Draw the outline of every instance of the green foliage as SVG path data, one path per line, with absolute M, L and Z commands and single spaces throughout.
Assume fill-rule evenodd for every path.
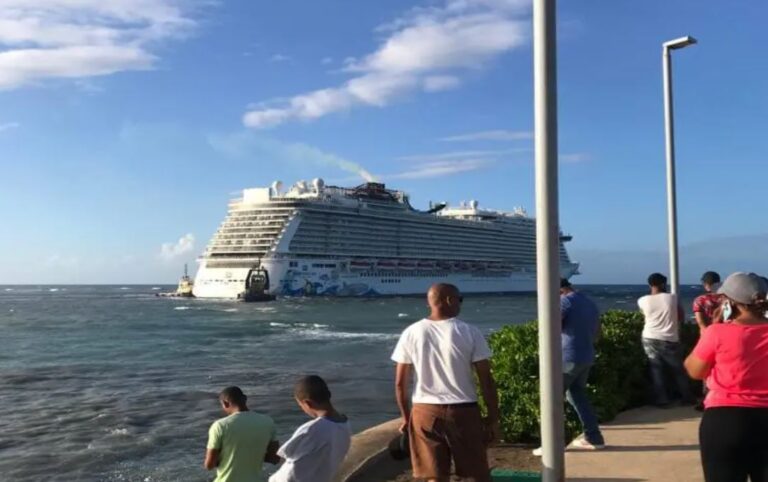
M 650 385 L 646 360 L 641 341 L 643 318 L 641 313 L 613 310 L 601 315 L 602 333 L 596 345 L 597 356 L 591 372 L 588 387 L 590 398 L 601 422 L 612 420 L 620 411 L 645 404 Z M 531 442 L 540 439 L 538 328 L 536 321 L 521 325 L 507 326 L 491 335 L 489 342 L 493 352 L 493 371 L 498 387 L 501 421 L 504 439 L 509 442 Z M 582 428 L 574 411 L 568 406 L 566 410 L 566 433 L 569 438 L 579 433 Z M 695 343 L 698 335 L 695 325 L 683 325 L 681 339 L 688 353 Z

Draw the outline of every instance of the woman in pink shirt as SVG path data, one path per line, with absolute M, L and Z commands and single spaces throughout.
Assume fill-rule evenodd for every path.
M 768 286 L 761 278 L 753 274 L 735 273 L 729 276 L 718 291 L 722 298 L 722 320 L 730 323 L 715 323 L 705 329 L 696 347 L 684 364 L 691 378 L 705 380 L 709 391 L 704 403 L 705 409 L 700 428 L 700 445 L 703 468 L 706 482 L 746 482 L 748 477 L 754 482 L 768 482 L 768 320 L 762 315 L 768 308 L 766 297 Z

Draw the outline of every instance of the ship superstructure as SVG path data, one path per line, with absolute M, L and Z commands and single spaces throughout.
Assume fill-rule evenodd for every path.
M 374 295 L 422 294 L 435 282 L 454 283 L 466 294 L 535 291 L 535 221 L 519 208 L 511 212 L 482 209 L 475 200 L 455 207 L 440 204 L 431 206 L 429 211 L 420 211 L 411 207 L 407 193 L 386 188 L 384 184 L 370 182 L 354 188 L 326 186 L 320 178 L 309 183 L 300 181 L 284 192 L 279 181 L 268 188 L 244 189 L 241 197 L 230 202 L 228 214 L 204 252 L 194 284 L 194 294 L 198 297 L 236 298 L 244 292 L 250 270 L 260 267 L 268 272 L 270 293 L 281 295 L 366 296 Z M 577 272 L 578 264 L 571 262 L 563 243 L 571 236 L 560 235 L 561 276 L 568 278 Z

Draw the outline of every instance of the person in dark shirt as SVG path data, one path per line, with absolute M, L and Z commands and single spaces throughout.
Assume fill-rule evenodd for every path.
M 587 382 L 590 370 L 595 360 L 595 343 L 600 331 L 599 311 L 594 302 L 585 295 L 575 290 L 568 280 L 561 279 L 560 299 L 562 320 L 562 345 L 564 388 L 568 402 L 572 405 L 578 415 L 584 429 L 584 434 L 572 441 L 568 448 L 576 450 L 598 450 L 605 448 L 605 442 L 599 427 L 597 417 L 587 395 Z M 541 448 L 534 450 L 534 455 L 541 455 Z

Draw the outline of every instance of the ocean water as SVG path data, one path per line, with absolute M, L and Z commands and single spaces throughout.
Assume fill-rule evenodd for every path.
M 202 468 L 208 425 L 220 415 L 216 394 L 227 385 L 239 385 L 248 394 L 250 409 L 270 414 L 278 424 L 281 441 L 306 419 L 292 400 L 291 387 L 297 376 L 318 373 L 329 382 L 336 406 L 348 415 L 356 432 L 397 416 L 393 393 L 393 367 L 388 358 L 401 330 L 427 313 L 423 298 L 328 299 L 296 298 L 261 304 L 154 297 L 160 286 L 0 286 L 0 479 L 11 481 L 209 481 L 213 476 Z M 535 295 L 465 297 L 462 316 L 488 333 L 506 324 L 525 322 L 535 316 Z M 634 309 L 636 297 L 646 292 L 642 286 L 590 286 L 583 288 L 603 308 Z M 684 288 L 684 304 L 689 307 L 697 288 Z

